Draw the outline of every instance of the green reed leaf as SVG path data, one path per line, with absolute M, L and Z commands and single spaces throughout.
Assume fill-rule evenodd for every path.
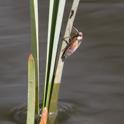
M 32 34 L 31 32 L 32 42 L 31 41 L 32 49 L 32 54 L 34 58 L 35 64 L 35 72 L 36 80 L 35 85 L 36 91 L 35 89 L 36 93 L 35 103 L 36 102 L 35 104 L 36 106 L 35 105 L 36 110 L 36 114 L 39 114 L 39 30 L 38 25 L 39 27 L 38 22 L 38 0 L 30 0 L 30 9 L 31 13 L 30 11 L 31 15 L 31 30 Z
M 36 95 L 35 88 L 36 79 L 35 74 L 35 64 L 34 59 L 31 53 L 28 60 L 28 96 L 27 111 L 27 124 L 34 124 L 35 116 L 35 99 Z

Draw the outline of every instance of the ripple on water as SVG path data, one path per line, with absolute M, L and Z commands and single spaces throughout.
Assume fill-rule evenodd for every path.
M 56 122 L 61 122 L 65 121 L 69 119 L 71 115 L 71 112 L 72 114 L 74 110 L 75 112 L 75 104 L 74 104 L 70 102 L 62 102 L 62 100 L 59 104 L 59 109 L 57 117 Z M 14 121 L 19 123 L 20 124 L 25 124 L 26 122 L 26 117 L 27 107 L 24 105 L 20 105 L 22 106 L 16 106 L 16 107 L 11 109 L 10 111 L 10 115 L 11 117 Z M 38 116 L 36 116 L 36 120 L 35 120 L 37 124 L 37 120 L 38 121 L 40 117 Z M 40 106 L 42 106 L 41 104 Z

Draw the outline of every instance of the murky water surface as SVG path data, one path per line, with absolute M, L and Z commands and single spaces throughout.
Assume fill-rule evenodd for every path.
M 60 94 L 60 98 L 62 102 L 67 102 L 71 105 L 67 106 L 65 104 L 65 108 L 72 105 L 71 111 L 67 111 L 67 118 L 62 113 L 59 123 L 60 124 L 124 124 L 124 56 L 124 2 L 103 2 L 84 2 L 82 1 L 79 7 L 75 22 L 76 27 L 80 30 L 84 32 L 84 42 L 75 54 L 69 58 L 65 63 L 64 71 L 61 88 Z M 27 59 L 30 52 L 30 22 L 29 5 L 29 1 L 21 0 L 22 1 L 8 0 L 0 0 L 0 59 L 0 124 L 19 124 L 13 121 L 9 112 L 17 106 L 22 106 L 26 104 L 27 88 Z M 41 82 L 43 82 L 46 45 L 47 30 L 48 8 L 48 4 L 45 0 L 40 2 L 39 8 L 40 14 L 40 41 L 41 71 L 40 75 L 41 79 Z M 66 23 L 66 19 L 64 19 L 64 24 Z M 43 88 L 43 83 L 41 84 L 41 88 Z M 68 11 L 68 6 L 66 8 Z

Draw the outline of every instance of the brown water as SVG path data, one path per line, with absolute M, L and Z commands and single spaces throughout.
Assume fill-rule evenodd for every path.
M 124 124 L 124 57 L 124 2 L 119 1 L 113 2 L 109 2 L 105 1 L 101 2 L 95 2 L 91 1 L 85 2 L 82 1 L 80 4 L 75 22 L 76 27 L 80 30 L 84 32 L 84 42 L 76 53 L 67 60 L 65 64 L 60 95 L 61 101 L 66 102 L 73 106 L 71 111 L 67 111 L 67 115 L 66 120 L 63 113 L 59 122 L 59 124 L 66 124 Z M 0 59 L 0 124 L 18 124 L 18 122 L 14 122 L 11 117 L 10 110 L 18 106 L 22 106 L 26 104 L 27 90 L 27 59 L 30 52 L 30 26 L 29 1 L 21 0 L 22 1 L 8 0 L 0 0 Z M 44 73 L 44 69 L 46 44 L 47 30 L 48 8 L 48 3 L 44 0 L 40 2 L 39 6 L 40 16 L 40 46 L 41 50 L 40 54 L 41 58 L 40 62 L 41 63 L 41 74 L 40 72 L 41 81 L 43 82 Z M 70 106 L 66 105 L 65 104 L 65 108 Z M 41 82 L 41 88 L 42 88 L 43 84 Z M 64 23 L 67 21 L 64 19 Z M 66 8 L 68 11 L 68 6 Z

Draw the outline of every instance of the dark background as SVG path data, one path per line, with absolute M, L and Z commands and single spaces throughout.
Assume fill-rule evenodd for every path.
M 84 42 L 74 55 L 68 58 L 68 59 L 65 63 L 60 94 L 61 101 L 65 102 L 69 102 L 70 106 L 73 105 L 71 112 L 68 110 L 68 116 L 66 120 L 62 120 L 58 123 L 65 124 L 118 124 L 124 124 L 124 56 L 124 2 L 120 0 L 89 0 L 85 1 L 81 0 L 80 4 L 75 21 L 75 25 L 80 31 L 84 32 Z M 19 124 L 16 122 L 12 121 L 10 110 L 21 105 L 25 105 L 27 100 L 27 62 L 28 56 L 30 52 L 30 43 L 31 39 L 30 24 L 29 0 L 0 0 L 0 124 Z M 47 31 L 48 9 L 48 0 L 40 0 L 39 3 L 39 9 L 40 37 L 40 76 L 41 96 L 42 98 L 43 82 L 44 78 L 45 62 Z M 64 18 L 63 23 L 65 26 L 70 6 L 71 0 L 67 0 L 66 9 Z M 62 31 L 64 31 L 64 27 Z

